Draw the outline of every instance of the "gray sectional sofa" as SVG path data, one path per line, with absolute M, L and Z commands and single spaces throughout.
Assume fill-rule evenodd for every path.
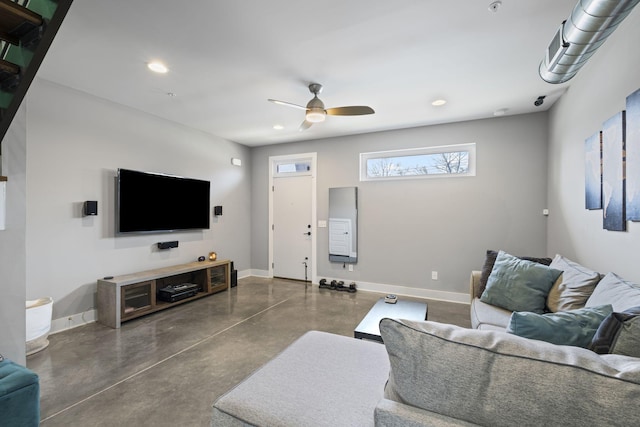
M 476 295 L 474 285 L 480 275 L 472 275 L 472 318 L 475 330 L 427 321 L 421 322 L 396 319 L 382 319 L 380 327 L 384 345 L 317 331 L 308 332 L 260 369 L 215 402 L 211 426 L 448 426 L 537 426 L 541 425 L 590 426 L 640 425 L 640 412 L 636 409 L 640 394 L 640 358 L 616 354 L 598 354 L 585 348 L 556 344 L 525 338 L 506 332 L 511 312 L 481 301 Z M 602 278 L 598 276 L 597 287 L 587 296 L 585 304 L 599 304 L 605 300 L 616 310 L 627 308 L 640 288 L 613 276 Z M 559 294 L 569 296 L 582 291 L 565 286 Z M 563 278 L 558 278 L 556 287 L 562 286 Z M 559 298 L 557 308 L 567 302 Z
M 546 311 L 553 312 L 563 312 L 588 307 L 610 304 L 614 312 L 621 312 L 640 305 L 640 286 L 625 280 L 613 273 L 600 274 L 565 258 L 557 254 L 548 266 L 562 270 L 562 274 L 550 289 L 546 301 Z M 509 325 L 513 311 L 502 307 L 483 302 L 481 297 L 486 285 L 482 280 L 488 280 L 487 274 L 482 271 L 472 271 L 470 278 L 470 291 L 471 301 L 470 312 L 472 329 L 505 331 Z

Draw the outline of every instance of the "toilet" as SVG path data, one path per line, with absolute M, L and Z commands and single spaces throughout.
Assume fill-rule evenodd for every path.
M 49 344 L 48 337 L 51 327 L 53 299 L 48 297 L 32 300 L 26 300 L 26 356 L 30 355 L 45 349 Z

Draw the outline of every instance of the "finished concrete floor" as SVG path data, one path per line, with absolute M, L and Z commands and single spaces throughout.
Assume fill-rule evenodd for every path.
M 324 289 L 294 281 L 245 277 L 231 290 L 124 323 L 120 329 L 113 329 L 94 323 L 49 336 L 49 348 L 27 358 L 27 366 L 39 375 L 41 391 L 41 426 L 208 426 L 213 402 L 307 331 L 318 330 L 353 337 L 353 330 L 382 294 L 362 291 L 353 294 Z M 470 327 L 469 305 L 410 298 L 403 299 L 428 302 L 428 320 Z

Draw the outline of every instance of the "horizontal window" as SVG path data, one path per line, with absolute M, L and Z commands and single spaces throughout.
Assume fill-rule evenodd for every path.
M 475 176 L 475 143 L 433 147 L 364 153 L 360 153 L 360 181 L 375 180 L 425 178 L 459 176 Z

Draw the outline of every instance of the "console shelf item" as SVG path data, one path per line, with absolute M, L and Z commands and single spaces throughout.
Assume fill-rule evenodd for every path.
M 135 318 L 216 293 L 230 288 L 230 261 L 226 260 L 214 261 L 196 262 L 119 276 L 107 279 L 101 279 L 97 281 L 97 292 L 98 322 L 113 328 L 119 328 L 121 323 Z M 169 289 L 173 287 L 177 289 L 187 288 L 191 290 L 189 295 L 182 297 L 177 293 L 175 302 L 170 302 L 157 297 L 160 289 Z

